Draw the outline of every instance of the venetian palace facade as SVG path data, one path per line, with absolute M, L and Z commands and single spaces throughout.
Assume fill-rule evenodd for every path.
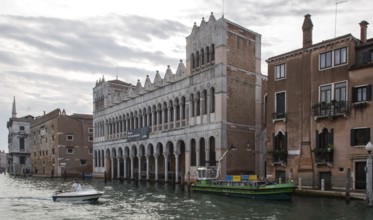
M 200 26 L 194 25 L 191 33 L 186 39 L 186 63 L 180 62 L 175 73 L 168 67 L 162 79 L 158 70 L 152 83 L 148 76 L 143 87 L 139 80 L 135 86 L 117 79 L 108 81 L 103 78 L 96 82 L 93 92 L 94 155 L 93 168 L 95 177 L 103 177 L 105 172 L 112 178 L 148 179 L 166 181 L 173 179 L 177 182 L 195 178 L 197 167 L 207 165 L 214 166 L 229 145 L 233 144 L 237 149 L 228 153 L 222 164 L 222 176 L 229 174 L 242 174 L 255 173 L 264 176 L 263 148 L 264 144 L 262 106 L 262 91 L 267 81 L 260 71 L 261 53 L 261 35 L 251 31 L 224 18 L 216 20 L 212 12 L 208 21 L 202 20 Z
M 312 40 L 313 25 L 310 15 L 306 15 L 303 24 L 303 47 L 268 59 L 268 99 L 267 121 L 268 145 L 267 169 L 268 173 L 277 179 L 286 178 L 297 180 L 301 178 L 302 184 L 315 187 L 336 188 L 345 188 L 347 176 L 351 170 L 354 189 L 365 189 L 365 165 L 368 154 L 364 147 L 371 139 L 371 129 L 373 125 L 372 89 L 373 75 L 373 39 L 367 39 L 367 22 L 363 20 L 360 24 L 361 35 L 359 39 L 349 34 L 330 39 L 314 44 Z

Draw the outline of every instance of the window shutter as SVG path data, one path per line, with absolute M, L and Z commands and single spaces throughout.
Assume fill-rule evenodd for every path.
M 332 128 L 329 134 L 328 140 L 328 144 L 329 144 L 333 145 L 334 141 L 333 139 L 334 137 L 334 129 Z
M 366 95 L 367 101 L 370 101 L 372 97 L 372 85 L 368 85 L 367 88 L 367 97 Z
M 320 147 L 319 138 L 318 130 L 316 130 L 316 136 L 315 134 L 316 138 L 316 148 L 319 148 Z
M 364 53 L 363 51 L 363 64 L 365 64 L 369 62 L 370 60 L 370 55 L 369 51 L 365 51 Z
M 352 87 L 352 102 L 356 102 L 357 100 L 357 89 L 354 87 Z
M 350 140 L 351 146 L 355 146 L 356 145 L 355 134 L 355 129 L 351 129 L 350 132 Z

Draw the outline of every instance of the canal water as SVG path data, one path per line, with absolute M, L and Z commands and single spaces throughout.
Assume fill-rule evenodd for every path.
M 291 202 L 262 201 L 242 199 L 206 194 L 188 193 L 183 191 L 177 186 L 153 183 L 139 183 L 114 181 L 106 183 L 102 180 L 89 180 L 88 182 L 98 190 L 106 192 L 97 202 L 53 202 L 51 197 L 54 191 L 69 184 L 71 180 L 25 177 L 27 178 L 18 177 L 16 178 L 1 174 L 0 179 L 0 220 L 27 219 L 126 219 L 268 219 L 272 220 L 289 219 L 316 220 L 347 219 L 373 219 L 373 208 L 366 208 L 364 201 L 352 201 L 347 205 L 344 200 L 324 198 L 314 198 L 294 196 Z

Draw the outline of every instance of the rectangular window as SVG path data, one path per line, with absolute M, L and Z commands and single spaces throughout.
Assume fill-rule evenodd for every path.
M 52 155 L 56 154 L 55 153 L 55 149 L 52 149 Z
M 319 66 L 320 70 L 344 64 L 346 64 L 348 60 L 347 55 L 347 47 L 343 47 L 345 48 L 341 48 L 325 52 L 320 54 L 319 59 Z
M 320 98 L 320 103 L 329 103 L 332 101 L 330 100 L 341 101 L 346 101 L 347 99 L 347 83 L 345 82 L 339 82 L 341 83 L 337 83 L 325 85 L 320 86 L 320 92 L 319 90 Z
M 276 65 L 275 68 L 275 78 L 276 80 L 280 79 L 284 79 L 286 76 L 285 64 L 278 64 L 280 65 Z
M 66 140 L 69 141 L 73 141 L 74 140 L 74 136 L 72 135 L 66 135 Z
M 93 142 L 93 136 L 89 136 L 88 139 L 89 142 Z
M 20 163 L 21 164 L 25 164 L 26 160 L 25 156 L 21 156 L 19 157 Z
M 334 64 L 335 66 L 347 63 L 347 47 L 343 47 L 345 48 L 342 48 L 334 50 Z
M 90 147 L 90 149 L 88 149 L 88 153 L 91 154 L 93 153 L 93 151 Z
M 20 131 L 24 131 L 25 129 L 25 127 L 24 126 L 20 126 Z
M 88 128 L 88 133 L 93 133 L 93 128 Z
M 82 159 L 80 161 L 80 165 L 84 166 L 87 165 L 87 161 Z
M 365 146 L 370 140 L 370 128 L 358 128 L 354 129 L 351 129 L 351 146 Z
M 74 149 L 72 148 L 67 148 L 67 154 L 73 154 L 74 153 Z
M 281 93 L 276 93 L 276 112 L 279 113 L 285 113 L 285 92 L 279 92 Z
M 372 90 L 371 89 L 372 86 L 370 85 L 364 85 L 366 86 L 353 87 L 352 90 L 352 100 L 353 102 L 357 102 L 370 101 L 371 99 Z
M 19 141 L 19 145 L 20 143 L 19 148 L 20 146 L 20 151 L 24 151 L 25 149 L 25 142 L 24 138 L 20 138 Z

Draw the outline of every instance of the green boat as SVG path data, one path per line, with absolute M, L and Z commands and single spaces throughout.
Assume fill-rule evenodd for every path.
M 197 170 L 197 182 L 192 185 L 192 190 L 196 192 L 219 194 L 230 196 L 241 197 L 253 199 L 287 200 L 291 200 L 292 195 L 294 192 L 296 187 L 294 183 L 290 182 L 280 184 L 267 181 L 255 180 L 251 180 L 246 176 L 233 176 L 237 178 L 225 180 L 219 180 L 220 172 L 220 165 L 222 160 L 228 151 L 233 148 L 232 144 L 224 153 L 221 157 L 217 162 L 217 168 L 213 167 L 199 167 Z

